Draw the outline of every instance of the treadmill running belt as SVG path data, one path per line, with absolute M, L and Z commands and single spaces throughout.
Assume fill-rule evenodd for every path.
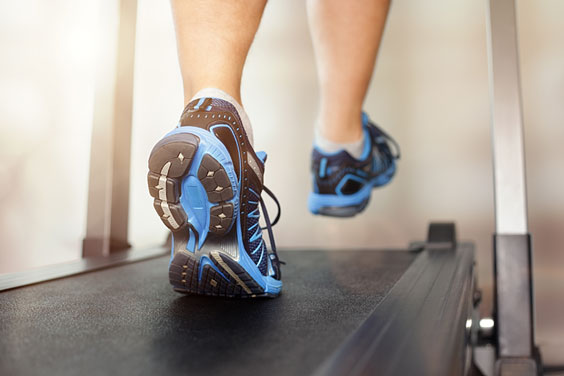
M 0 297 L 0 375 L 38 374 L 125 374 L 258 375 L 309 375 L 357 328 L 389 291 L 415 257 L 414 253 L 393 251 L 284 251 L 280 257 L 288 263 L 283 269 L 284 291 L 278 299 L 240 300 L 183 295 L 172 291 L 167 278 L 168 256 L 3 292 Z

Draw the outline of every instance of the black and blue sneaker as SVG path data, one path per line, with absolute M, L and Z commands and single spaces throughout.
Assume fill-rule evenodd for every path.
M 265 153 L 261 152 L 255 153 L 249 141 L 237 111 L 229 102 L 214 98 L 200 98 L 189 103 L 182 115 L 178 126 L 157 143 L 150 154 L 148 180 L 149 191 L 154 200 L 154 206 L 162 221 L 172 232 L 173 238 L 169 271 L 169 279 L 174 289 L 180 292 L 219 296 L 240 297 L 277 296 L 282 288 L 280 265 L 271 228 L 277 221 L 280 215 L 271 223 L 261 196 L 263 190 L 272 196 L 279 208 L 278 201 L 263 184 Z M 271 251 L 267 249 L 259 222 L 261 210 L 270 236 Z
M 314 147 L 312 155 L 313 190 L 310 194 L 308 202 L 309 210 L 314 214 L 339 217 L 349 217 L 360 213 L 367 206 L 373 188 L 382 186 L 390 182 L 396 171 L 396 160 L 400 158 L 399 145 L 381 129 L 371 122 L 367 115 L 363 112 L 362 119 L 365 143 L 361 159 L 356 159 L 344 150 L 329 155 Z

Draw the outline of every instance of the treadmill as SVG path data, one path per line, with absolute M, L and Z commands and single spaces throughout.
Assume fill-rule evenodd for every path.
M 113 72 L 97 91 L 90 172 L 87 227 L 82 260 L 19 273 L 0 275 L 0 375 L 153 374 L 230 375 L 266 374 L 271 375 L 537 375 L 543 372 L 540 354 L 534 343 L 531 246 L 527 223 L 523 142 L 514 0 L 490 0 L 488 32 L 492 97 L 496 226 L 494 238 L 495 299 L 493 317 L 480 319 L 478 311 L 481 295 L 477 286 L 473 243 L 457 241 L 455 223 L 430 223 L 426 239 L 409 243 L 404 250 L 295 250 L 279 251 L 284 261 L 284 291 L 278 299 L 242 300 L 178 294 L 168 285 L 165 277 L 170 255 L 167 246 L 144 249 L 129 248 L 127 234 L 133 69 L 136 1 L 121 0 L 117 66 L 109 60 L 102 71 Z

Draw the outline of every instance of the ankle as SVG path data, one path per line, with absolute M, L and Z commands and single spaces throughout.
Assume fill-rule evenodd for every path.
M 235 101 L 240 107 L 241 101 L 240 82 L 228 82 L 227 80 L 219 79 L 213 79 L 209 78 L 200 82 L 184 83 L 184 107 L 190 102 L 197 97 L 202 97 L 201 93 L 211 90 L 218 91 L 228 96 L 230 101 Z
M 360 138 L 353 142 L 341 143 L 343 142 L 335 142 L 325 139 L 322 135 L 316 134 L 314 143 L 316 147 L 322 152 L 326 154 L 333 154 L 338 152 L 344 149 L 348 154 L 357 159 L 361 159 L 361 157 L 365 148 L 365 144 L 366 140 L 363 134 Z
M 326 116 L 320 116 L 317 122 L 316 133 L 321 137 L 329 141 L 337 143 L 352 143 L 357 141 L 363 137 L 362 121 L 361 112 L 355 113 L 351 115 L 340 116 L 334 113 Z

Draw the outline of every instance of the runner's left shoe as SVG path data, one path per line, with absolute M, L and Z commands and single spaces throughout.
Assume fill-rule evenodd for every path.
M 150 155 L 148 181 L 149 191 L 154 200 L 154 206 L 162 221 L 173 233 L 172 253 L 169 268 L 169 279 L 175 291 L 218 296 L 239 297 L 278 296 L 282 287 L 280 265 L 271 227 L 277 222 L 280 212 L 271 224 L 261 196 L 263 190 L 279 203 L 263 183 L 266 154 L 262 152 L 255 153 L 248 139 L 237 110 L 227 101 L 215 98 L 200 98 L 189 103 L 182 114 L 179 126 L 168 134 L 155 145 Z M 271 250 L 267 250 L 259 220 L 261 211 L 265 221 L 270 240 Z
M 308 202 L 309 210 L 314 214 L 338 217 L 351 217 L 363 211 L 368 204 L 373 188 L 382 186 L 390 182 L 396 171 L 396 162 L 400 157 L 399 145 L 380 128 L 371 122 L 367 114 L 363 113 L 362 120 L 365 144 L 363 153 L 360 159 L 356 159 L 344 150 L 329 155 L 314 147 L 312 155 L 313 190 L 310 194 Z

